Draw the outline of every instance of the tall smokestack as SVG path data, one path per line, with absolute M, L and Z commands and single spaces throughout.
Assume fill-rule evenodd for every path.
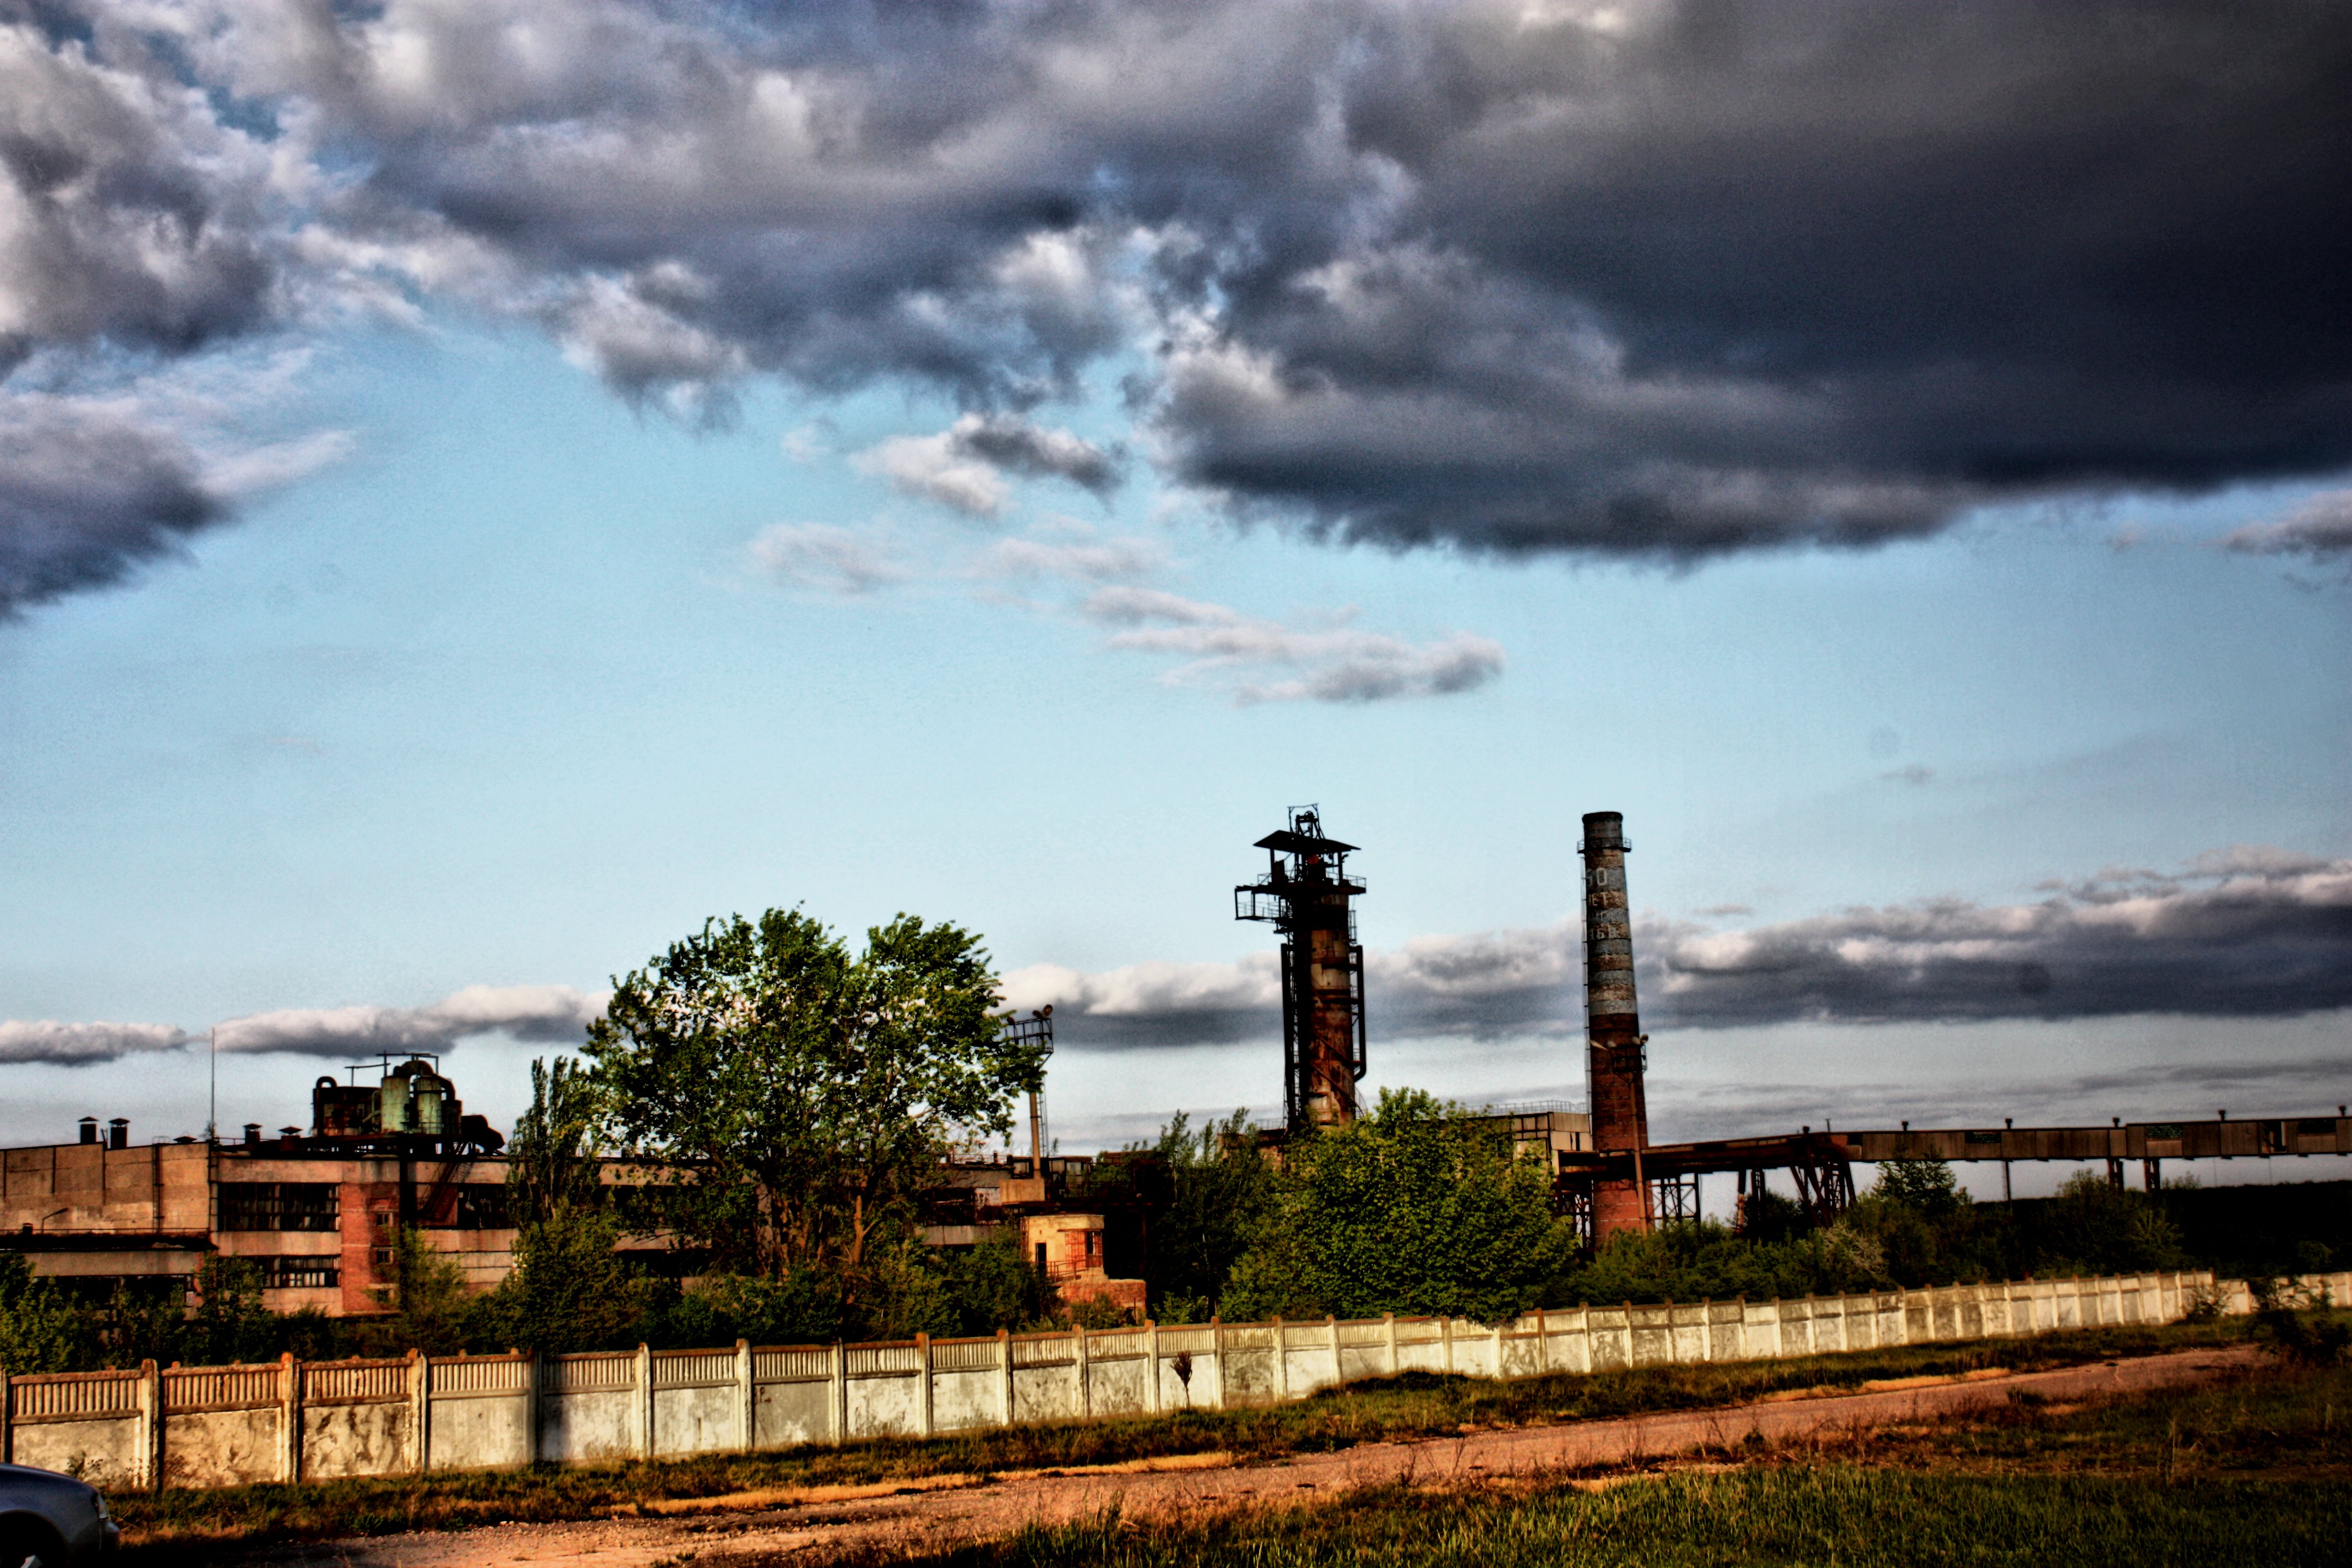
M 1596 1242 L 1622 1230 L 1648 1230 L 1651 1226 L 1646 1184 L 1640 1171 L 1640 1151 L 1646 1146 L 1645 1041 L 1638 1022 L 1624 858 L 1627 851 L 1620 812 L 1598 812 L 1584 815 L 1585 906 L 1589 1109 L 1593 1148 L 1600 1152 L 1632 1152 L 1634 1173 L 1596 1182 L 1593 1198 L 1593 1229 Z

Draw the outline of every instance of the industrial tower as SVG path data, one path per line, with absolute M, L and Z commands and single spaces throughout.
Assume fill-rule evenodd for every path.
M 1599 811 L 1583 816 L 1584 899 L 1586 947 L 1589 1111 L 1593 1149 L 1602 1154 L 1631 1152 L 1632 1172 L 1597 1179 L 1592 1191 L 1592 1235 L 1597 1245 L 1620 1231 L 1653 1228 L 1649 1190 L 1641 1152 L 1648 1146 L 1645 1090 L 1646 1041 L 1638 1021 L 1624 858 L 1629 847 L 1623 837 L 1622 813 Z
M 1358 847 L 1323 836 L 1318 806 L 1292 808 L 1288 828 L 1256 841 L 1269 855 L 1269 871 L 1235 889 L 1236 919 L 1272 921 L 1284 940 L 1281 952 L 1286 1120 L 1289 1133 L 1351 1121 L 1357 1113 L 1356 1086 L 1366 1071 L 1363 951 L 1357 942 L 1350 900 L 1365 892 L 1365 884 L 1346 875 L 1345 857 Z

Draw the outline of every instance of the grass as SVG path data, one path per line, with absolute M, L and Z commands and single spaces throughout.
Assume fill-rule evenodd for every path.
M 1024 1426 L 926 1440 L 880 1439 L 846 1446 L 668 1462 L 461 1472 L 428 1476 L 113 1495 L 109 1502 L 135 1556 L 161 1563 L 234 1546 L 515 1522 L 575 1520 L 668 1500 L 801 1487 L 869 1484 L 944 1474 L 1064 1468 L 1223 1449 L 1245 1459 L 1330 1450 L 1386 1439 L 1731 1405 L 1789 1389 L 1856 1386 L 1868 1380 L 1966 1373 L 1994 1365 L 2028 1370 L 2242 1342 L 2244 1323 L 2224 1322 L 2123 1329 L 1751 1363 L 1494 1381 L 1422 1373 L 1361 1382 L 1284 1406 Z
M 1032 1530 L 1002 1544 L 921 1561 L 933 1568 L 1309 1568 L 1400 1563 L 1510 1568 L 1714 1568 L 1717 1565 L 1835 1563 L 1847 1568 L 1937 1568 L 2011 1563 L 2201 1568 L 2230 1560 L 2287 1568 L 2352 1561 L 2352 1510 L 2342 1485 L 2217 1483 L 2168 1489 L 2113 1479 L 2037 1476 L 2001 1478 L 1912 1473 L 1849 1466 L 1673 1477 L 1591 1495 L 1566 1489 L 1506 1501 L 1467 1494 L 1360 1493 L 1334 1505 L 1288 1515 L 1245 1513 L 1201 1527 L 1134 1528 L 1111 1518 L 1057 1530 Z
M 2267 1365 L 2221 1384 L 2067 1408 L 2019 1398 L 1974 1418 L 1776 1448 L 1748 1446 L 1595 1492 L 1572 1476 L 1445 1490 L 1376 1489 L 1303 1509 L 1247 1510 L 1200 1524 L 1138 1523 L 1109 1516 L 1059 1529 L 1034 1528 L 1004 1542 L 919 1560 L 924 1568 L 1319 1568 L 1405 1563 L 1483 1568 L 1709 1568 L 1732 1564 L 1841 1564 L 1847 1568 L 1969 1568 L 2005 1563 L 2202 1568 L 2231 1560 L 2284 1568 L 2352 1561 L 2352 1370 Z

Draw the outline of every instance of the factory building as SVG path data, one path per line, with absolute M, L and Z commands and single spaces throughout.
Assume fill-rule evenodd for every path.
M 259 1269 L 263 1306 L 280 1313 L 311 1308 L 338 1318 L 385 1311 L 398 1229 L 413 1226 L 425 1247 L 452 1259 L 473 1289 L 493 1289 L 510 1271 L 517 1231 L 509 1214 L 504 1138 L 480 1116 L 467 1114 L 434 1057 L 416 1056 L 350 1070 L 363 1081 L 316 1080 L 310 1129 L 245 1127 L 242 1140 L 131 1142 L 129 1122 L 83 1118 L 76 1142 L 0 1151 L 0 1249 L 26 1256 L 35 1274 L 102 1299 L 118 1285 L 175 1281 L 186 1289 L 207 1258 L 240 1258 Z M 953 1167 L 944 1212 L 926 1215 L 928 1236 L 942 1245 L 968 1244 L 981 1235 L 1013 1237 L 1067 1302 L 1099 1297 L 1140 1309 L 1143 1283 L 1108 1272 L 1119 1225 L 1086 1203 L 1094 1161 L 1036 1160 Z M 635 1237 L 623 1248 L 649 1271 L 676 1275 L 696 1261 L 658 1237 Z

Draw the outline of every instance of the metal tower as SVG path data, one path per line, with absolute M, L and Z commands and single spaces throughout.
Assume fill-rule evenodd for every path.
M 1288 828 L 1256 841 L 1269 855 L 1269 870 L 1256 880 L 1235 889 L 1236 919 L 1272 921 L 1283 938 L 1282 959 L 1286 1126 L 1293 1133 L 1353 1121 L 1357 1109 L 1356 1085 L 1367 1070 L 1363 950 L 1357 942 L 1350 900 L 1365 892 L 1365 884 L 1346 875 L 1345 858 L 1358 847 L 1324 836 L 1317 806 L 1292 808 Z

